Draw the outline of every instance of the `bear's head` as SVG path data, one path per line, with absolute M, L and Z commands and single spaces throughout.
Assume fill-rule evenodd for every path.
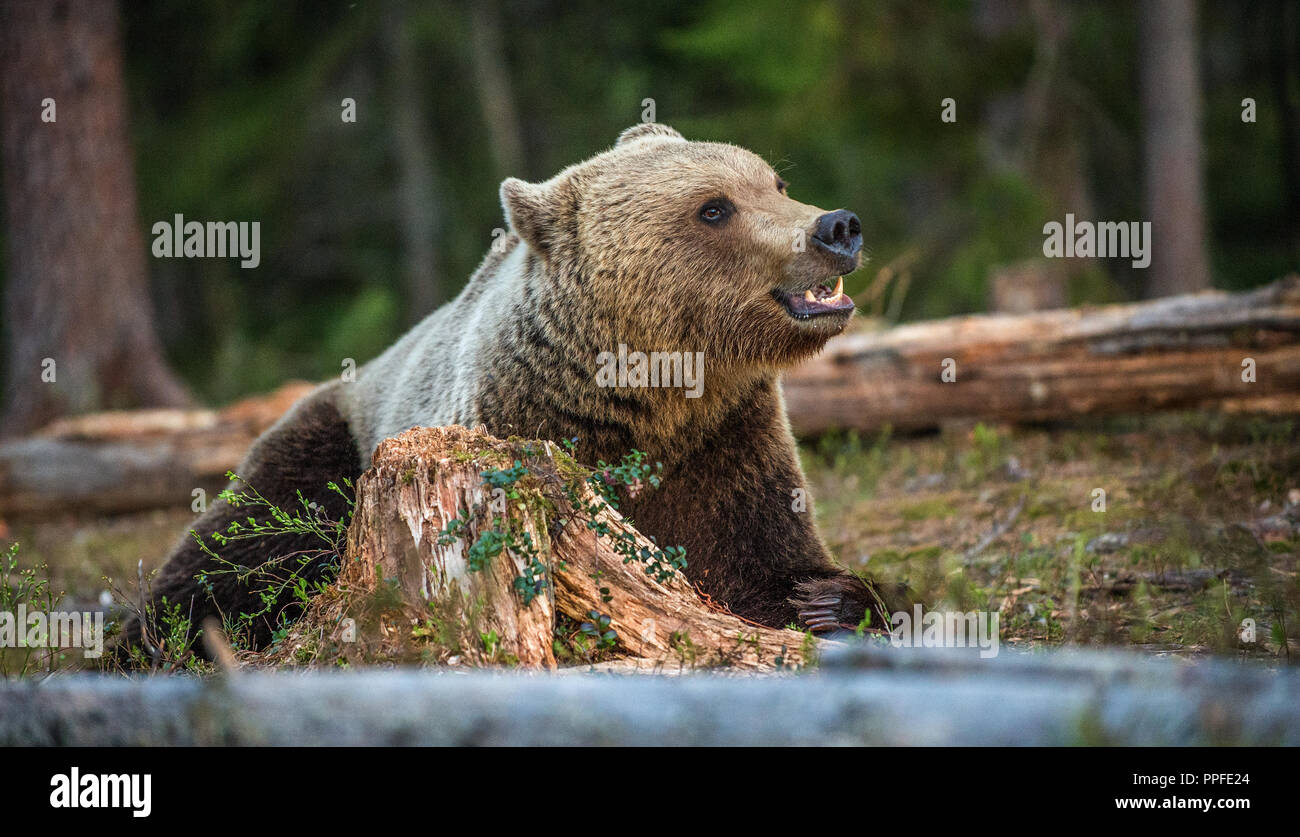
M 545 265 L 545 279 L 566 295 L 566 304 L 581 304 L 609 339 L 643 351 L 703 351 L 712 369 L 745 366 L 776 370 L 818 350 L 829 337 L 843 330 L 855 307 L 842 290 L 841 277 L 860 266 L 861 232 L 858 217 L 844 210 L 829 212 L 789 198 L 785 183 L 765 161 L 749 151 L 729 144 L 688 141 L 668 126 L 646 123 L 625 130 L 613 148 L 536 185 L 510 178 L 501 185 L 502 202 L 512 228 Z

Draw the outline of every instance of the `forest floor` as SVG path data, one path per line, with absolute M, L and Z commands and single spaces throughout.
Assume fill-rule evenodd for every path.
M 1070 427 L 1002 428 L 974 425 L 919 437 L 832 435 L 802 449 L 821 531 L 840 562 L 884 580 L 906 582 L 929 609 L 999 611 L 1003 642 L 1021 645 L 1131 645 L 1158 654 L 1235 653 L 1264 660 L 1293 661 L 1300 649 L 1300 421 L 1186 413 L 1071 423 Z M 1243 647 L 1238 635 L 1244 619 L 1254 619 L 1256 643 Z
M 999 612 L 1004 643 L 1034 647 L 1068 645 L 1133 646 L 1160 655 L 1236 654 L 1268 664 L 1294 661 L 1300 636 L 1300 420 L 1179 413 L 1137 418 L 1079 421 L 1068 426 L 1011 428 L 969 425 L 922 436 L 831 434 L 801 447 L 822 535 L 841 563 L 886 581 L 906 582 L 928 609 Z M 0 521 L 0 548 L 18 540 L 22 566 L 47 565 L 52 588 L 66 593 L 63 609 L 95 608 L 106 589 L 133 587 L 138 559 L 147 573 L 156 568 L 194 516 L 184 508 L 87 520 L 72 518 L 46 522 Z M 1245 618 L 1255 620 L 1256 643 L 1243 646 L 1238 634 Z

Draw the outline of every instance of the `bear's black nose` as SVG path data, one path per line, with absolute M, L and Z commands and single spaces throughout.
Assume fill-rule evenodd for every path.
M 817 219 L 813 236 L 816 241 L 833 253 L 854 256 L 861 250 L 861 225 L 858 216 L 847 210 L 840 209 L 824 214 Z

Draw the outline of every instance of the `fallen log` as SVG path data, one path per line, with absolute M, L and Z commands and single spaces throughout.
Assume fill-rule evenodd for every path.
M 253 441 L 314 385 L 292 381 L 270 394 L 242 400 L 219 410 L 160 409 L 104 412 L 55 421 L 34 435 L 0 443 L 0 517 L 21 516 L 29 519 L 70 514 L 90 515 L 192 505 L 198 488 L 210 499 L 227 484 L 226 472 L 235 468 Z
M 379 444 L 370 467 L 357 482 L 355 509 L 348 536 L 348 558 L 338 583 L 363 601 L 385 584 L 402 599 L 404 614 L 379 631 L 401 633 L 400 621 L 435 613 L 464 626 L 471 647 L 479 637 L 494 636 L 488 646 L 457 650 L 482 662 L 505 661 L 527 667 L 554 668 L 558 664 L 553 649 L 558 615 L 582 626 L 592 645 L 613 656 L 655 666 L 757 670 L 796 666 L 807 661 L 810 637 L 797 631 L 772 629 L 748 622 L 701 598 L 666 552 L 636 531 L 597 491 L 598 479 L 550 442 L 503 441 L 462 427 L 416 428 Z M 306 633 L 319 630 L 320 619 L 304 618 Z M 294 656 L 292 641 L 280 653 Z M 336 648 L 339 630 L 331 627 Z
M 853 333 L 832 339 L 820 355 L 784 375 L 783 386 L 788 414 L 798 435 L 815 435 L 835 428 L 874 431 L 887 426 L 905 430 L 935 428 L 947 420 L 1042 421 L 1092 415 L 1225 405 L 1231 410 L 1293 410 L 1300 390 L 1300 276 L 1292 276 L 1257 290 L 1236 294 L 1217 292 L 1167 298 L 1143 303 L 1047 311 L 1018 315 L 974 315 L 906 325 L 875 333 Z M 1242 380 L 1247 358 L 1253 361 L 1253 381 Z
M 880 332 L 853 332 L 831 340 L 823 353 L 784 375 L 786 409 L 796 433 L 807 437 L 835 429 L 929 429 L 951 420 L 1042 421 L 1093 415 L 1209 406 L 1228 412 L 1300 413 L 1300 277 L 1294 276 L 1245 294 L 1207 293 L 1134 304 L 1047 311 L 1018 315 L 977 315 L 906 325 Z M 151 410 L 102 413 L 57 421 L 35 435 L 0 443 L 0 518 L 112 513 L 190 505 L 197 487 L 213 496 L 255 438 L 312 385 L 292 382 L 271 395 L 244 400 L 221 410 Z M 1254 360 L 1254 382 L 1242 380 L 1244 359 Z M 944 359 L 951 359 L 955 381 L 943 381 Z

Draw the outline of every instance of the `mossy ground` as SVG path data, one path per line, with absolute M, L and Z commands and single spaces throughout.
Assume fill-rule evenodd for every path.
M 1300 419 L 1181 414 L 1085 421 L 1054 427 L 993 427 L 969 425 L 921 436 L 834 434 L 801 445 L 821 533 L 840 562 L 884 580 L 906 582 L 930 608 L 1000 611 L 1005 643 L 1036 646 L 1070 644 L 1134 646 L 1156 653 L 1231 653 L 1266 661 L 1290 661 L 1300 649 L 1300 532 L 1294 524 L 1300 511 L 1286 508 L 1300 490 Z M 93 607 L 111 577 L 120 588 L 134 584 L 137 559 L 151 572 L 195 516 L 179 509 L 90 520 L 75 517 L 38 523 L 13 520 L 0 523 L 0 547 L 19 540 L 23 565 L 47 564 L 54 589 L 66 591 L 66 607 Z M 1244 618 L 1255 619 L 1257 644 L 1244 648 L 1237 633 Z M 1105 512 L 1094 511 L 1095 489 L 1105 490 Z M 1020 507 L 1010 526 L 998 525 Z
M 822 534 L 840 562 L 886 581 L 905 581 L 931 609 L 1000 610 L 1004 641 L 1024 645 L 1081 644 L 1135 646 L 1161 653 L 1238 653 L 1265 659 L 1294 658 L 1300 633 L 1299 512 L 1285 505 L 1300 498 L 1300 421 L 1189 413 L 1071 423 L 1070 427 L 955 427 L 927 436 L 832 434 L 802 448 Z M 1244 619 L 1255 619 L 1257 644 L 1243 648 L 1237 633 Z M 1105 511 L 1094 510 L 1098 489 L 1105 490 Z M 1020 507 L 1010 526 L 1000 525 Z

